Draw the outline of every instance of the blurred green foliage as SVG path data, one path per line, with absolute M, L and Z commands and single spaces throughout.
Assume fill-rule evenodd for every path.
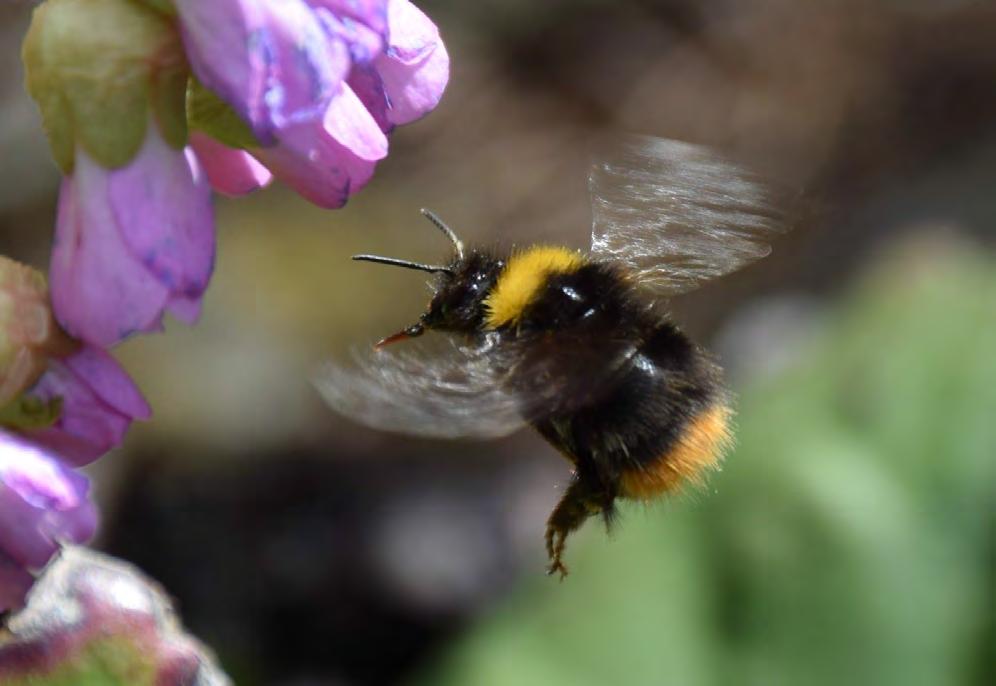
M 648 508 L 630 505 L 613 537 L 590 524 L 567 551 L 572 573 L 563 584 L 535 577 L 422 676 L 421 684 L 444 685 L 654 684 L 919 685 L 990 683 L 994 663 L 993 595 L 996 420 L 996 271 L 991 257 L 920 247 L 867 277 L 832 315 L 803 363 L 773 379 L 758 379 L 740 392 L 739 445 L 706 492 Z

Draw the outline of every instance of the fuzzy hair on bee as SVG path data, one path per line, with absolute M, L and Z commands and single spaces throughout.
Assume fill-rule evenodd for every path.
M 593 165 L 589 178 L 593 218 L 591 249 L 586 253 L 546 244 L 497 252 L 464 247 L 456 233 L 431 212 L 422 212 L 450 241 L 454 253 L 444 264 L 432 265 L 373 255 L 356 255 L 354 259 L 433 273 L 433 299 L 415 323 L 355 354 L 352 366 L 328 362 L 315 381 L 329 405 L 349 418 L 378 429 L 425 436 L 495 438 L 529 424 L 571 463 L 572 480 L 548 519 L 545 537 L 550 574 L 567 575 L 563 556 L 567 537 L 594 514 L 611 523 L 617 499 L 652 500 L 703 480 L 731 445 L 731 407 L 719 366 L 670 319 L 662 302 L 769 254 L 769 240 L 786 228 L 769 186 L 754 172 L 699 145 L 634 135 Z M 428 330 L 442 335 L 420 338 Z

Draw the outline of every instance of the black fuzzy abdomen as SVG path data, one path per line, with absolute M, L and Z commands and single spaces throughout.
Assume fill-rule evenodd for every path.
M 654 313 L 645 300 L 633 291 L 623 272 L 607 263 L 588 263 L 577 271 L 551 276 L 538 296 L 524 312 L 518 326 L 505 332 L 523 346 L 524 370 L 540 370 L 542 374 L 526 374 L 520 386 L 530 398 L 529 382 L 532 377 L 557 379 L 558 399 L 548 405 L 549 413 L 532 424 L 551 443 L 576 464 L 578 477 L 601 489 L 609 500 L 617 494 L 619 478 L 628 472 L 656 469 L 688 435 L 688 430 L 712 408 L 723 405 L 719 369 L 673 323 Z
M 618 479 L 627 471 L 647 469 L 670 453 L 694 420 L 722 401 L 718 370 L 687 337 L 669 322 L 662 322 L 649 331 L 611 387 L 591 403 L 574 411 L 549 417 L 535 424 L 540 433 L 575 462 L 581 478 L 598 480 L 609 496 L 616 496 Z

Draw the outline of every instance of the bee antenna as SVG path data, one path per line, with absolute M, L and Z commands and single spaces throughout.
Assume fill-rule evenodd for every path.
M 433 212 L 425 208 L 421 208 L 420 212 L 432 223 L 447 236 L 454 245 L 458 259 L 464 259 L 464 247 L 462 241 L 458 238 L 453 230 L 446 224 Z
M 359 254 L 352 257 L 353 260 L 360 261 L 365 261 L 384 264 L 433 273 L 444 273 L 453 276 L 452 270 L 447 267 L 423 264 L 401 259 L 365 254 Z

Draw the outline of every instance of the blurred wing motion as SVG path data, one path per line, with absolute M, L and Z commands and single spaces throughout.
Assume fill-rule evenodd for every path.
M 355 350 L 351 367 L 329 362 L 321 368 L 313 381 L 329 406 L 354 421 L 380 430 L 438 438 L 496 438 L 512 433 L 531 420 L 590 401 L 608 387 L 612 377 L 636 350 L 629 342 L 614 342 L 601 346 L 582 345 L 572 340 L 546 336 L 540 341 L 501 343 L 496 336 L 486 337 L 482 344 L 466 344 L 449 335 L 429 335 L 392 348 Z
M 383 350 L 354 350 L 354 365 L 349 368 L 330 362 L 322 367 L 315 379 L 316 386 L 331 407 L 356 422 L 382 430 L 432 437 L 449 438 L 469 436 L 487 438 L 507 435 L 524 425 L 519 400 L 513 394 L 503 389 L 488 344 L 478 347 L 462 345 L 449 336 L 429 336 Z
M 770 253 L 769 239 L 785 229 L 770 189 L 753 172 L 716 154 L 708 148 L 671 140 L 629 136 L 618 150 L 593 164 L 589 179 L 593 211 L 592 257 L 622 263 L 633 272 L 635 282 L 656 296 L 667 296 L 692 290 L 701 283 L 733 271 Z

